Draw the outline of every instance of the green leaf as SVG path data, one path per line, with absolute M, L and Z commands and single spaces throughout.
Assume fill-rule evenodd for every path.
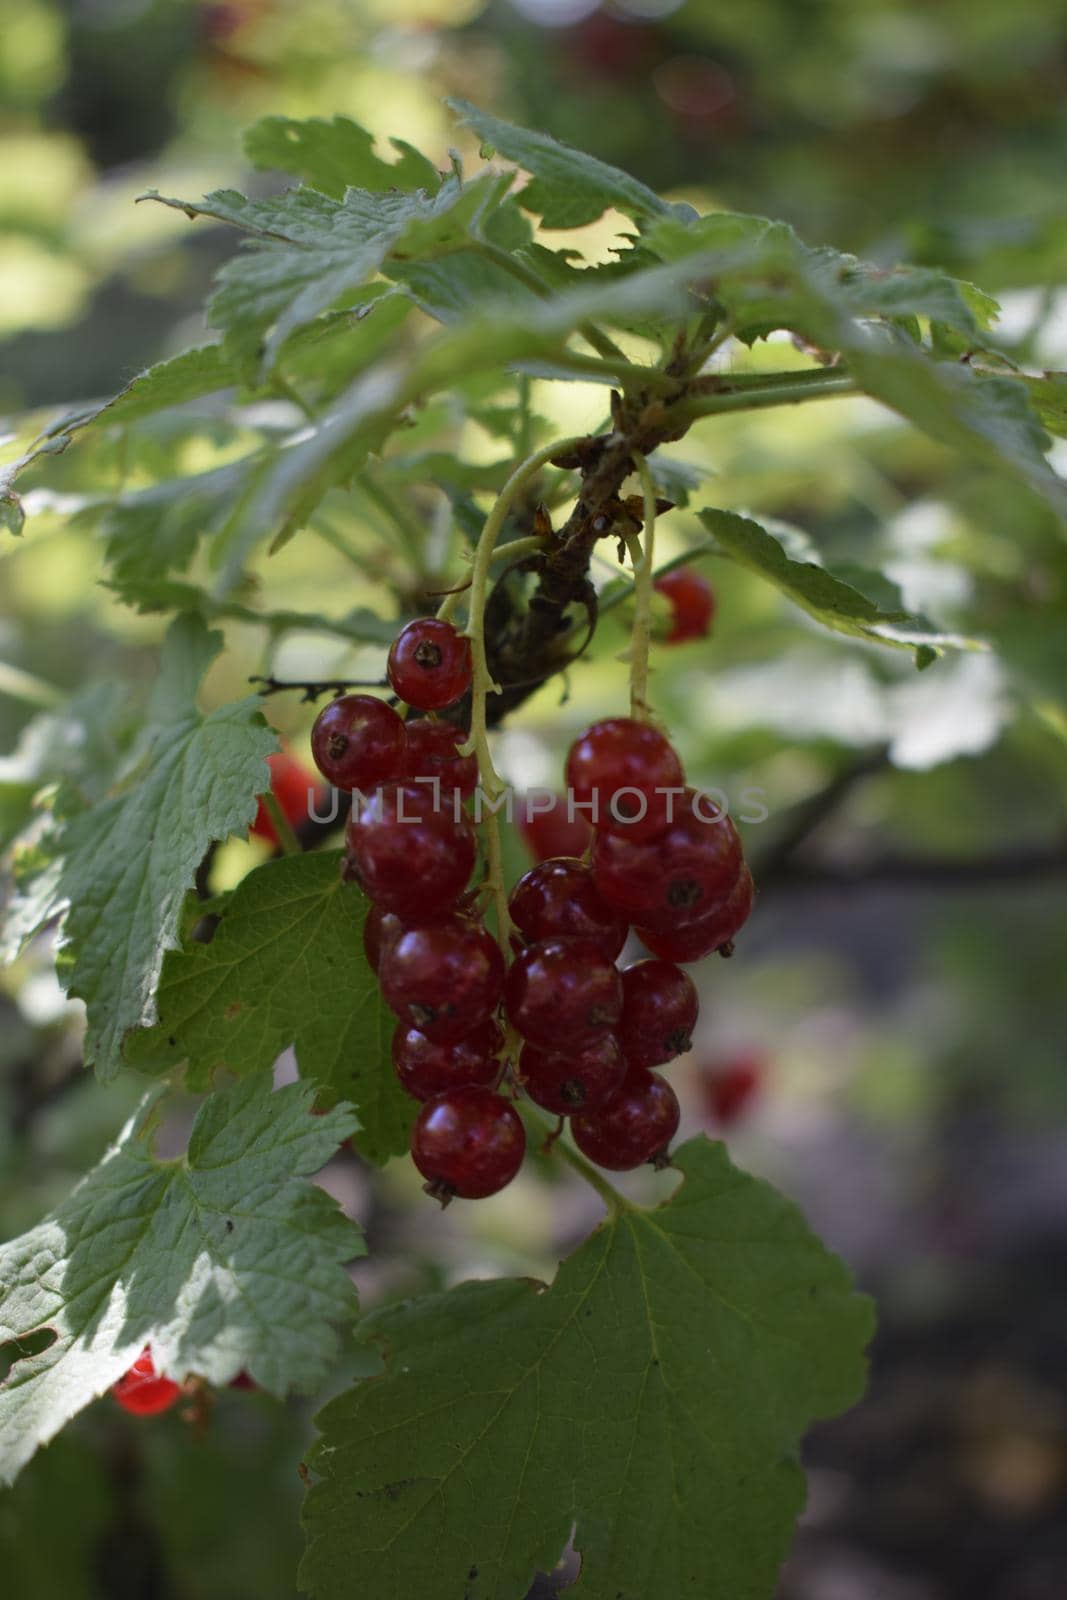
M 25 519 L 25 515 L 20 497 L 11 489 L 0 490 L 0 526 L 16 538 L 22 535 Z
M 754 521 L 726 510 L 708 509 L 698 514 L 720 551 L 773 584 L 827 628 L 884 645 L 924 651 L 923 665 L 928 664 L 928 649 L 983 649 L 981 642 L 941 630 L 922 616 L 884 603 L 893 588 L 879 573 L 860 576 L 850 571 L 851 583 L 808 558 L 814 553 L 803 539 L 798 544 L 796 530 L 784 530 L 778 539 Z M 806 559 L 793 559 L 783 546 L 787 539 L 795 553 Z M 861 581 L 868 592 L 862 592 L 856 583 Z
M 291 173 L 328 196 L 341 199 L 349 186 L 377 192 L 422 188 L 433 194 L 441 184 L 441 175 L 430 161 L 409 145 L 396 139 L 389 142 L 401 155 L 400 162 L 385 162 L 374 153 L 374 136 L 349 118 L 338 115 L 330 120 L 315 118 L 301 120 L 279 116 L 264 117 L 246 132 L 243 143 L 246 156 L 255 166 Z
M 271 1093 L 269 1074 L 261 1074 L 208 1099 L 199 1110 L 183 1159 L 159 1161 L 150 1149 L 154 1106 L 143 1106 L 102 1161 L 44 1223 L 0 1249 L 0 1341 L 19 1340 L 42 1328 L 56 1335 L 43 1352 L 16 1361 L 0 1391 L 0 1481 L 10 1482 L 35 1451 L 123 1374 L 149 1342 L 157 1369 L 179 1382 L 193 1372 L 222 1387 L 243 1370 L 272 1394 L 315 1391 L 339 1349 L 333 1326 L 356 1314 L 356 1294 L 342 1263 L 364 1252 L 360 1233 L 325 1192 L 301 1180 L 324 1165 L 356 1123 L 347 1109 L 311 1116 L 311 1093 L 301 1084 Z
M 852 1294 L 846 1270 L 810 1233 L 799 1213 L 771 1188 L 732 1167 L 723 1147 L 701 1139 L 688 1142 L 675 1157 L 686 1181 L 666 1205 L 650 1212 L 626 1207 L 600 1227 L 561 1267 L 550 1289 L 524 1279 L 474 1283 L 378 1312 L 364 1326 L 386 1352 L 386 1372 L 338 1397 L 317 1418 L 323 1436 L 311 1463 L 322 1476 L 305 1503 L 309 1546 L 299 1577 L 314 1600 L 348 1600 L 354 1572 L 374 1600 L 513 1600 L 524 1593 L 536 1570 L 550 1570 L 572 1533 L 583 1560 L 580 1590 L 590 1600 L 685 1595 L 767 1600 L 805 1496 L 795 1455 L 801 1434 L 813 1419 L 835 1414 L 858 1399 L 864 1385 L 863 1347 L 872 1329 L 869 1304 Z
M 611 206 L 637 219 L 677 215 L 695 216 L 690 207 L 672 206 L 627 173 L 561 143 L 546 134 L 510 125 L 458 98 L 445 101 L 465 125 L 472 127 L 484 142 L 534 176 L 518 197 L 525 210 L 540 214 L 547 228 L 574 228 L 593 221 Z
M 165 951 L 175 945 L 182 900 L 210 843 L 246 830 L 255 812 L 256 797 L 269 785 L 264 759 L 278 747 L 254 696 L 203 715 L 194 703 L 200 677 L 221 646 L 222 634 L 208 632 L 200 618 L 184 615 L 169 629 L 144 733 L 142 763 L 124 789 L 75 816 L 64 830 L 60 896 L 71 903 L 64 931 L 70 993 L 87 1001 L 86 1059 L 106 1081 L 120 1070 L 122 1040 L 128 1029 L 154 1022 L 153 998 Z
M 1067 437 L 1067 372 L 1047 372 L 1040 376 L 1018 375 L 1016 380 L 1024 385 L 1033 408 L 1045 429 L 1058 437 Z
M 132 422 L 154 413 L 236 385 L 240 381 L 235 363 L 220 344 L 194 348 L 149 368 L 134 379 L 98 412 L 92 420 L 106 425 Z
M 334 307 L 373 277 L 392 253 L 405 260 L 452 250 L 465 242 L 471 223 L 500 187 L 499 178 L 491 174 L 466 186 L 450 176 L 432 196 L 421 191 L 376 193 L 350 188 L 339 201 L 308 188 L 295 188 L 273 198 L 247 199 L 236 191 L 216 191 L 197 204 L 152 194 L 145 196 L 194 217 L 205 216 L 234 225 L 251 235 L 250 247 L 223 267 L 209 309 L 211 324 L 233 335 L 241 349 L 250 350 L 265 338 L 266 365 L 271 367 L 285 338 Z
M 341 883 L 339 851 L 270 860 L 247 876 L 229 898 L 210 943 L 191 942 L 167 955 L 157 996 L 158 1025 L 126 1039 L 126 1060 L 132 1065 L 158 1070 L 186 1060 L 190 1087 L 204 1088 L 219 1068 L 241 1076 L 268 1068 L 286 1047 L 294 1046 L 301 1076 L 315 1084 L 321 1103 L 332 1104 L 342 1099 L 355 1105 L 362 1125 L 355 1139 L 365 1157 L 378 1163 L 407 1150 L 415 1105 L 403 1092 L 391 1067 L 390 1044 L 395 1019 L 385 1006 L 362 949 L 362 927 L 367 906 L 357 888 Z

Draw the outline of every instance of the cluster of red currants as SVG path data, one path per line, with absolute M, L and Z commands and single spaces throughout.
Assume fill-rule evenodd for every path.
M 422 1104 L 412 1135 L 412 1158 L 437 1199 L 480 1198 L 501 1190 L 520 1169 L 526 1144 L 524 1124 L 501 1084 L 509 1070 L 500 1010 L 521 1042 L 509 1076 L 535 1104 L 570 1122 L 577 1147 L 601 1166 L 621 1170 L 664 1159 L 680 1115 L 672 1087 L 653 1071 L 689 1048 L 698 994 L 679 965 L 727 946 L 751 911 L 753 889 L 736 831 L 725 813 L 705 810 L 701 795 L 686 787 L 680 761 L 666 738 L 649 725 L 625 717 L 598 722 L 577 739 L 566 762 L 570 805 L 589 815 L 594 829 L 589 859 L 553 856 L 522 876 L 509 898 L 513 960 L 509 963 L 482 920 L 478 892 L 468 888 L 477 855 L 476 832 L 463 803 L 477 788 L 477 761 L 461 751 L 465 735 L 451 723 L 423 717 L 405 721 L 383 701 L 358 693 L 336 699 L 320 713 L 312 733 L 312 750 L 322 773 L 337 787 L 355 792 L 346 830 L 345 873 L 371 900 L 363 941 L 386 1002 L 398 1017 L 391 1057 L 402 1087 Z M 442 710 L 463 696 L 472 681 L 469 645 L 447 622 L 420 619 L 405 626 L 391 649 L 387 676 L 397 696 L 419 712 Z M 632 925 L 655 957 L 620 971 L 616 963 Z

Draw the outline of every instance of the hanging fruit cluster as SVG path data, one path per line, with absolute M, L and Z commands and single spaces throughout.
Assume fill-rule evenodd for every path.
M 598 1165 L 618 1171 L 665 1159 L 680 1116 L 673 1088 L 656 1071 L 689 1048 L 698 1008 L 696 988 L 679 965 L 728 946 L 752 909 L 752 881 L 731 819 L 686 785 L 680 760 L 667 739 L 648 723 L 624 716 L 595 723 L 576 740 L 566 762 L 568 808 L 593 824 L 588 857 L 552 856 L 522 876 L 509 897 L 502 945 L 483 924 L 483 895 L 470 884 L 478 853 L 476 830 L 465 804 L 478 786 L 479 768 L 461 729 L 425 716 L 406 721 L 382 699 L 348 693 L 322 710 L 312 732 L 312 752 L 325 778 L 354 797 L 346 828 L 345 873 L 372 901 L 364 931 L 365 952 L 397 1021 L 391 1056 L 400 1083 L 422 1105 L 412 1135 L 412 1157 L 435 1198 L 481 1198 L 501 1190 L 520 1170 L 527 1134 L 516 1106 L 517 1093 L 569 1123 L 577 1148 Z M 422 713 L 454 705 L 472 686 L 470 642 L 444 619 L 419 619 L 404 627 L 390 650 L 387 676 L 400 701 Z M 616 964 L 632 926 L 654 957 L 620 970 Z

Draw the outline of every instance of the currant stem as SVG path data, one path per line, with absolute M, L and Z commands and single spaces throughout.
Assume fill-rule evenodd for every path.
M 630 681 L 631 715 L 635 720 L 647 720 L 649 716 L 647 697 L 652 608 L 654 547 L 656 508 L 655 487 L 645 457 L 634 451 L 633 458 L 642 486 L 644 501 L 644 528 L 640 540 L 635 536 L 626 540 L 634 566 L 635 607 L 630 648 Z
M 543 1137 L 544 1142 L 551 1138 L 551 1152 L 560 1156 L 599 1194 L 610 1211 L 617 1213 L 634 1209 L 630 1201 L 623 1195 L 563 1137 L 560 1137 L 550 1121 L 543 1117 L 527 1099 L 523 1104 L 523 1113 Z
M 280 849 L 284 855 L 298 855 L 302 853 L 300 844 L 274 793 L 269 791 L 262 796 L 264 807 L 269 815 L 275 831 Z

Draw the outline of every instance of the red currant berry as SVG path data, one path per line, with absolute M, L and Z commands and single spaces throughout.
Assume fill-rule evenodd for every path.
M 436 1043 L 452 1043 L 462 1039 L 487 1019 L 499 1001 L 504 983 L 505 964 L 499 946 L 482 925 L 454 916 L 438 922 L 406 929 L 380 957 L 379 979 L 384 999 L 405 1025 L 419 1030 Z
M 246 1371 L 242 1370 L 229 1382 L 228 1388 L 236 1390 L 254 1390 L 258 1387 L 256 1383 Z
M 471 1199 L 487 1197 L 504 1188 L 517 1174 L 525 1152 L 525 1129 L 513 1105 L 490 1089 L 469 1084 L 438 1095 L 424 1104 L 415 1122 L 412 1137 L 412 1155 L 418 1169 L 428 1181 L 427 1190 L 445 1203 L 453 1196 Z
M 478 781 L 478 763 L 474 753 L 462 757 L 457 752 L 458 746 L 466 742 L 467 734 L 452 724 L 421 718 L 406 722 L 407 749 L 404 776 L 407 781 L 430 778 L 436 779 L 448 801 L 457 790 L 464 799 L 474 793 Z
M 472 681 L 471 642 L 458 634 L 450 622 L 429 618 L 420 618 L 406 625 L 394 641 L 388 656 L 387 673 L 391 686 L 400 699 L 419 710 L 439 710 L 452 704 L 466 692 Z
M 724 1126 L 737 1121 L 751 1106 L 760 1089 L 764 1063 L 758 1054 L 745 1052 L 736 1057 L 704 1068 L 701 1074 L 708 1106 L 714 1118 Z
M 538 797 L 528 796 L 519 803 L 518 829 L 535 860 L 544 860 L 551 857 L 582 857 L 592 843 L 592 829 L 585 817 L 577 814 L 569 817 L 566 800 L 563 796 L 555 796 L 549 810 L 536 809 L 540 803 Z
M 400 919 L 393 913 L 383 911 L 380 906 L 372 904 L 369 908 L 363 926 L 363 948 L 368 964 L 376 975 L 379 969 L 382 950 L 390 944 L 399 936 L 402 926 Z
M 449 909 L 461 895 L 469 879 L 476 856 L 476 839 L 470 820 L 460 811 L 458 815 L 444 798 L 438 808 L 430 787 L 413 785 L 385 785 L 366 801 L 346 825 L 346 847 L 355 878 L 379 906 L 404 918 L 433 916 Z
M 403 721 L 393 709 L 383 701 L 368 695 L 346 695 L 334 700 L 320 712 L 312 728 L 311 745 L 315 761 L 323 775 L 338 788 L 368 793 L 378 785 L 398 779 L 404 767 L 406 736 Z
M 754 887 L 751 873 L 744 867 L 727 899 L 707 916 L 683 927 L 655 930 L 638 927 L 635 931 L 652 954 L 666 960 L 685 963 L 698 961 L 718 949 L 725 954 L 732 953 L 732 941 L 750 915 L 754 900 Z
M 425 1101 L 445 1091 L 465 1085 L 494 1086 L 502 1070 L 497 1055 L 503 1043 L 503 1031 L 491 1017 L 468 1035 L 452 1044 L 439 1044 L 417 1029 L 398 1025 L 392 1040 L 392 1061 L 401 1085 L 415 1099 Z
M 308 819 L 309 807 L 322 792 L 321 787 L 314 775 L 285 750 L 266 757 L 270 775 L 270 788 L 287 821 L 297 828 Z M 250 833 L 275 846 L 279 843 L 272 818 L 261 797 Z
M 146 1345 L 134 1364 L 112 1387 L 111 1393 L 121 1408 L 135 1415 L 154 1415 L 168 1410 L 179 1399 L 181 1392 L 179 1385 L 157 1373 L 151 1353 L 150 1347 Z
M 658 1166 L 666 1164 L 668 1147 L 678 1128 L 681 1113 L 677 1098 L 670 1084 L 656 1074 L 642 1068 L 630 1068 L 620 1089 L 605 1105 L 591 1112 L 575 1116 L 571 1122 L 572 1133 L 579 1150 L 597 1165 L 612 1170 L 629 1170 L 649 1161 Z
M 628 931 L 626 922 L 601 899 L 588 866 L 575 858 L 553 858 L 545 861 L 524 874 L 513 889 L 509 902 L 510 915 L 515 926 L 524 939 L 531 943 L 554 937 L 575 937 L 591 940 L 608 960 L 614 961 L 624 945 Z
M 707 580 L 691 568 L 683 566 L 674 569 L 655 580 L 653 588 L 669 600 L 672 613 L 665 642 L 672 644 L 707 636 L 715 614 L 716 604 L 714 592 Z
M 595 842 L 592 860 L 593 878 L 602 897 L 635 925 L 668 931 L 700 920 L 719 908 L 735 888 L 743 863 L 741 842 L 729 816 L 712 808 L 706 798 L 687 790 L 683 802 L 675 808 L 673 822 L 661 836 L 647 843 L 602 832 Z
M 612 718 L 594 724 L 573 743 L 566 762 L 566 782 L 577 803 L 595 802 L 591 817 L 596 828 L 605 834 L 623 834 L 629 842 L 649 840 L 664 831 L 670 813 L 670 794 L 661 791 L 673 791 L 676 805 L 685 780 L 680 760 L 666 738 L 653 727 L 629 718 Z
M 508 973 L 506 993 L 508 1014 L 517 1031 L 528 1041 L 551 1050 L 564 1042 L 569 1048 L 582 1049 L 597 1035 L 614 1029 L 621 1015 L 622 985 L 620 973 L 595 944 L 588 940 L 557 938 L 532 945 L 518 953 Z
M 626 1075 L 626 1063 L 616 1036 L 607 1032 L 579 1051 L 555 1054 L 525 1043 L 519 1057 L 519 1074 L 525 1091 L 536 1104 L 555 1115 L 566 1116 L 602 1105 L 616 1093 Z
M 649 1068 L 667 1063 L 690 1049 L 699 1010 L 698 993 L 690 977 L 674 964 L 660 960 L 638 962 L 623 971 L 623 1011 L 619 1029 L 619 1039 L 629 1064 Z

